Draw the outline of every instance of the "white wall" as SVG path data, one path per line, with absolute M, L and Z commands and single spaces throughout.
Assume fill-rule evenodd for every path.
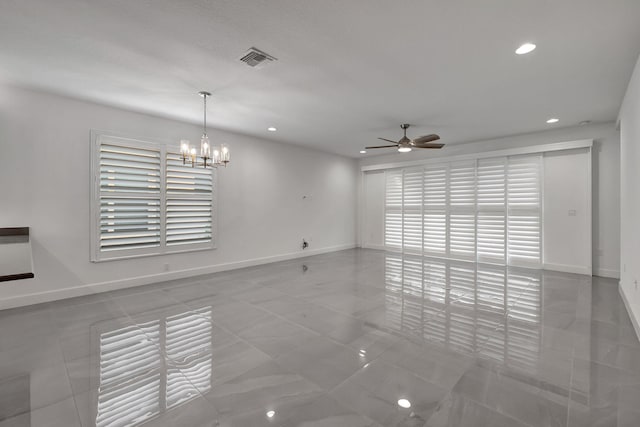
M 355 160 L 295 146 L 210 129 L 210 138 L 230 144 L 232 164 L 219 170 L 218 249 L 214 250 L 98 263 L 90 263 L 89 211 L 90 207 L 90 129 L 100 129 L 138 138 L 177 143 L 182 137 L 197 141 L 201 132 L 200 126 L 145 115 L 43 93 L 5 86 L 0 88 L 0 226 L 30 226 L 34 253 L 35 279 L 0 283 L 0 308 L 112 289 L 251 264 L 355 246 L 357 185 L 358 175 Z M 303 236 L 310 241 L 310 248 L 303 252 L 300 247 Z M 165 273 L 165 264 L 169 264 L 170 273 Z
M 440 150 L 421 150 L 405 154 L 394 153 L 385 155 L 366 157 L 360 160 L 360 166 L 442 157 L 504 149 L 584 139 L 594 139 L 592 151 L 592 229 L 593 241 L 592 264 L 594 274 L 610 277 L 619 277 L 620 243 L 620 190 L 619 181 L 620 159 L 620 139 L 614 123 L 604 123 L 555 129 L 547 131 L 463 144 L 451 144 Z M 363 218 L 362 209 L 359 218 Z M 444 143 L 447 135 L 443 135 Z M 361 236 L 358 242 L 362 242 Z
M 384 226 L 385 192 L 385 175 L 384 171 L 372 171 L 367 173 L 363 174 L 363 202 L 360 228 L 362 235 L 362 247 L 384 249 Z
M 637 332 L 640 337 L 640 292 L 637 287 L 640 280 L 640 57 L 629 84 L 619 116 L 621 136 L 621 272 L 620 289 L 626 303 Z
M 543 159 L 544 184 L 543 197 L 543 258 L 544 268 L 554 270 L 585 274 L 592 274 L 591 227 L 591 183 L 590 168 L 591 149 L 576 149 L 545 153 Z

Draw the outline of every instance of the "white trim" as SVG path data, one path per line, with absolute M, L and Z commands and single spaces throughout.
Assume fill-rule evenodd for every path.
M 639 321 L 635 316 L 632 310 L 631 311 L 631 306 L 628 299 L 621 281 L 620 281 L 618 285 L 620 295 L 623 301 L 627 312 L 634 328 L 637 337 L 640 341 L 640 325 Z
M 305 257 L 356 248 L 356 244 L 346 244 L 301 252 L 297 252 L 214 265 L 189 269 L 123 279 L 105 282 L 95 283 L 51 291 L 28 294 L 4 299 L 0 299 L 0 310 L 8 309 L 42 303 L 122 289 L 179 279 L 260 265 Z
M 387 249 L 384 245 L 366 244 L 359 247 L 366 249 L 371 249 L 378 250 L 387 251 Z
M 548 263 L 544 263 L 541 267 L 545 270 L 550 270 L 554 271 L 571 273 L 587 275 L 591 276 L 591 268 L 582 266 L 571 265 L 559 264 Z
M 618 279 L 620 278 L 620 274 L 619 270 L 600 268 L 599 268 L 594 271 L 593 275 L 596 276 L 601 277 Z
M 385 169 L 391 169 L 405 167 L 426 165 L 435 163 L 450 162 L 466 160 L 472 160 L 491 157 L 513 156 L 518 155 L 533 154 L 582 148 L 590 148 L 593 144 L 593 139 L 580 140 L 538 145 L 518 148 L 504 149 L 484 152 L 464 154 L 411 161 L 399 162 L 371 165 L 361 167 L 362 172 Z

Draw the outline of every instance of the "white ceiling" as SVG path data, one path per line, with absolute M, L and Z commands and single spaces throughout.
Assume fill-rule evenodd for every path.
M 410 136 L 437 132 L 445 143 L 463 142 L 572 125 L 584 120 L 607 121 L 615 119 L 640 48 L 640 1 L 636 0 L 260 0 L 0 0 L 0 79 L 137 111 L 201 123 L 201 89 L 212 91 L 208 120 L 213 127 L 317 148 L 354 157 L 364 145 L 377 145 L 376 135 L 396 140 L 401 136 L 400 123 L 411 123 Z M 253 69 L 237 60 L 252 45 L 279 59 L 261 69 Z M 514 49 L 527 40 L 538 44 L 538 49 L 527 56 L 515 56 Z M 553 126 L 545 123 L 550 116 L 562 119 Z M 267 133 L 267 126 L 277 126 L 277 133 Z

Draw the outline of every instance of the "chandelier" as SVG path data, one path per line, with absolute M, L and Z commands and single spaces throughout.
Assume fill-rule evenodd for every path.
M 207 97 L 211 96 L 210 92 L 202 91 L 198 94 L 203 97 L 204 107 L 203 133 L 201 139 L 199 156 L 196 147 L 191 146 L 189 140 L 184 139 L 180 141 L 180 153 L 184 164 L 191 163 L 192 167 L 198 166 L 209 167 L 217 167 L 221 165 L 227 166 L 230 161 L 230 153 L 227 144 L 221 144 L 220 147 L 212 147 L 209 139 L 207 135 L 207 110 L 206 112 Z

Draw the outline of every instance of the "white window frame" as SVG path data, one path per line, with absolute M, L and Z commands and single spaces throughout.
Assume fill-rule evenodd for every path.
M 179 147 L 175 144 L 164 142 L 153 142 L 148 140 L 95 131 L 91 131 L 91 143 L 90 152 L 91 158 L 90 223 L 91 251 L 90 256 L 91 262 L 99 262 L 198 251 L 217 249 L 217 238 L 218 234 L 217 219 L 217 184 L 217 168 L 212 168 L 211 221 L 211 229 L 212 237 L 210 242 L 186 244 L 171 246 L 166 245 L 166 214 L 167 210 L 166 171 L 168 153 L 179 154 Z M 126 249 L 109 253 L 100 251 L 100 201 L 101 197 L 100 184 L 100 147 L 102 143 L 140 149 L 157 150 L 160 154 L 160 243 L 159 247 Z

